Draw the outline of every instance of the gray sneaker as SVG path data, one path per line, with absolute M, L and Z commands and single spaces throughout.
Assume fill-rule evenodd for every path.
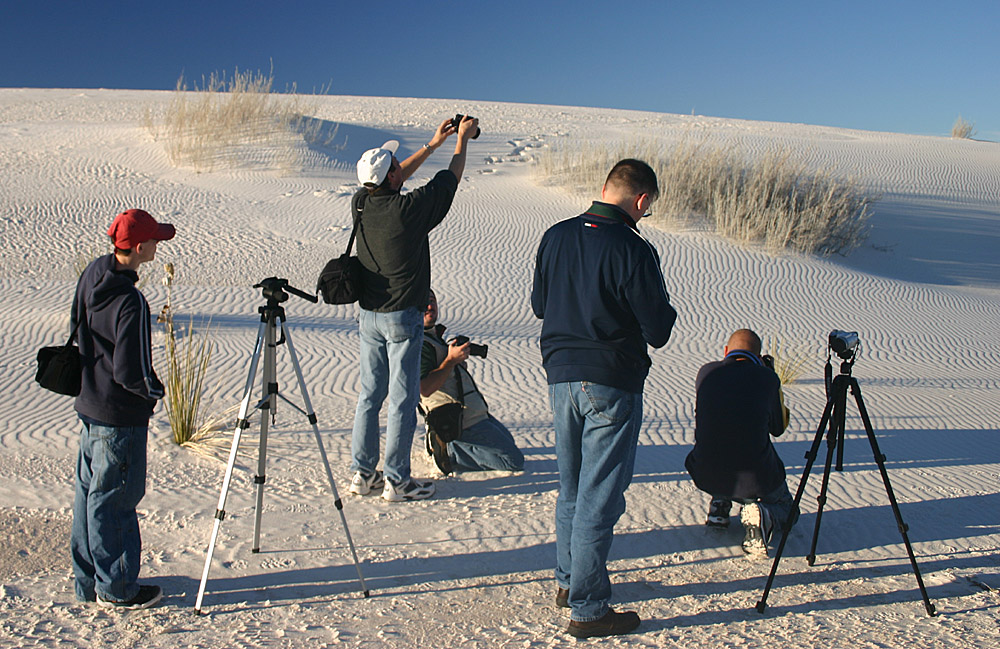
M 406 485 L 395 486 L 390 480 L 385 480 L 382 496 L 383 499 L 390 502 L 397 502 L 426 499 L 432 496 L 435 492 L 435 485 L 431 482 L 419 482 L 411 479 Z
M 768 555 L 767 549 L 773 530 L 773 522 L 768 512 L 757 503 L 751 503 L 743 506 L 740 515 L 745 532 L 745 536 L 742 546 L 744 553 L 750 558 L 759 558 L 766 559 Z
M 371 491 L 383 488 L 384 481 L 382 472 L 376 471 L 370 476 L 365 476 L 360 470 L 354 475 L 349 488 L 350 493 L 363 496 L 369 494 Z
M 162 590 L 159 586 L 153 585 L 140 585 L 138 593 L 131 599 L 124 601 L 107 600 L 97 594 L 96 601 L 100 606 L 122 610 L 144 609 L 152 607 L 160 601 L 162 597 Z

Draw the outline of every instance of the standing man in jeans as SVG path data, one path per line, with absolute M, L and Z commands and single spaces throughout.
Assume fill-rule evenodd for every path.
M 399 143 L 393 140 L 364 153 L 357 164 L 358 179 L 364 187 L 352 199 L 352 210 L 358 223 L 358 257 L 363 268 L 359 324 L 361 344 L 360 359 L 360 391 L 352 434 L 353 477 L 349 492 L 362 496 L 381 488 L 383 499 L 392 502 L 430 498 L 434 492 L 434 483 L 413 480 L 410 474 L 410 455 L 420 391 L 420 362 L 423 339 L 423 319 L 431 283 L 428 233 L 443 220 L 450 207 L 465 166 L 468 140 L 478 132 L 478 120 L 467 116 L 456 127 L 450 118 L 442 122 L 428 143 L 400 163 L 395 156 Z M 401 186 L 448 137 L 457 132 L 458 137 L 449 168 L 438 172 L 426 185 L 403 195 Z M 376 469 L 379 459 L 379 412 L 387 395 L 388 404 L 384 474 Z
M 146 608 L 154 605 L 163 597 L 159 586 L 138 584 L 141 543 L 136 507 L 145 493 L 147 432 L 149 421 L 157 400 L 164 396 L 164 389 L 151 364 L 150 311 L 143 295 L 136 287 L 138 266 L 154 260 L 158 241 L 170 240 L 176 232 L 173 225 L 157 223 L 146 211 L 131 209 L 117 216 L 108 230 L 115 252 L 93 260 L 80 276 L 71 313 L 71 325 L 75 328 L 82 361 L 81 391 L 74 404 L 82 424 L 76 474 L 71 547 L 77 599 L 120 609 Z
M 602 189 L 602 198 L 583 214 L 554 225 L 546 232 L 538 248 L 531 301 L 534 314 L 543 320 L 540 344 L 553 412 L 560 483 L 556 509 L 557 583 L 556 604 L 573 609 L 567 632 L 576 637 L 608 636 L 629 633 L 641 623 L 636 612 L 615 612 L 609 605 L 611 590 L 606 564 L 615 524 L 625 510 L 624 493 L 632 479 L 638 435 L 642 417 L 642 391 L 651 362 L 646 346 L 661 347 L 668 341 L 676 316 L 666 292 L 656 249 L 638 233 L 637 225 L 659 193 L 655 173 L 645 162 L 626 158 L 613 167 Z

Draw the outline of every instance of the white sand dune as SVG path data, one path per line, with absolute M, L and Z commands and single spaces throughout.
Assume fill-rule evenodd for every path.
M 567 141 L 672 141 L 694 132 L 755 155 L 783 145 L 812 165 L 851 175 L 879 194 L 868 243 L 848 257 L 767 256 L 700 231 L 668 232 L 642 227 L 661 253 L 668 290 L 680 315 L 673 339 L 653 356 L 635 477 L 611 552 L 615 602 L 639 611 L 644 621 L 636 635 L 606 641 L 610 646 L 995 647 L 1000 643 L 1000 349 L 1000 147 L 995 143 L 639 112 L 459 101 L 323 97 L 317 117 L 339 126 L 342 150 L 311 151 L 304 171 L 284 175 L 256 168 L 205 173 L 175 168 L 141 123 L 147 107 L 164 107 L 170 93 L 128 91 L 0 89 L 0 347 L 0 623 L 3 647 L 544 647 L 568 645 L 565 613 L 553 605 L 554 513 L 557 481 L 550 413 L 528 298 L 535 248 L 545 228 L 586 208 L 588 202 L 534 182 L 528 160 L 538 149 Z M 145 578 L 168 593 L 160 607 L 123 616 L 74 602 L 68 546 L 77 426 L 70 399 L 45 392 L 32 381 L 36 348 L 66 339 L 76 264 L 105 250 L 103 231 L 120 210 L 138 206 L 177 226 L 178 238 L 160 246 L 156 267 L 144 267 L 145 291 L 154 311 L 166 301 L 161 264 L 171 260 L 179 271 L 173 299 L 179 322 L 210 323 L 216 346 L 209 379 L 215 410 L 238 402 L 258 325 L 259 279 L 277 275 L 309 291 L 322 264 L 346 246 L 357 153 L 394 136 L 413 152 L 445 116 L 474 113 L 483 123 L 451 213 L 432 236 L 434 282 L 449 329 L 490 345 L 489 361 L 472 360 L 477 383 L 527 454 L 525 473 L 466 475 L 439 480 L 437 496 L 428 501 L 391 506 L 377 498 L 347 497 L 350 429 L 358 386 L 356 307 L 317 306 L 294 297 L 284 306 L 372 598 L 363 599 L 310 427 L 300 413 L 282 403 L 270 438 L 261 553 L 251 554 L 257 424 L 245 435 L 201 617 L 192 612 L 225 466 L 172 445 L 161 406 L 152 423 L 147 494 L 141 505 Z M 850 405 L 843 472 L 832 474 L 815 567 L 807 564 L 822 470 L 815 467 L 763 616 L 754 610 L 771 564 L 743 559 L 737 529 L 719 534 L 704 529 L 706 498 L 693 487 L 682 466 L 693 439 L 693 379 L 699 365 L 718 356 L 727 333 L 746 325 L 810 356 L 803 379 L 785 389 L 794 420 L 778 445 L 795 489 L 824 406 L 825 335 L 834 327 L 859 331 L 864 351 L 855 368 L 937 617 L 927 617 L 860 420 Z M 278 370 L 283 394 L 302 403 L 286 352 L 281 351 Z M 432 156 L 408 186 L 418 186 L 449 161 L 445 150 Z M 413 450 L 415 474 L 433 475 L 418 433 Z

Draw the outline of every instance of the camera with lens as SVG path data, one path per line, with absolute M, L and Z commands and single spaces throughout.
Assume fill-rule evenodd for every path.
M 457 114 L 451 121 L 452 126 L 456 129 L 457 133 L 460 124 L 466 116 L 461 114 Z M 481 129 L 477 127 L 475 132 L 472 134 L 471 138 L 474 139 L 478 138 L 481 133 Z
M 837 356 L 844 360 L 848 360 L 855 356 L 859 343 L 859 337 L 857 332 L 850 332 L 838 330 L 832 330 L 829 335 L 829 347 Z
M 768 368 L 774 370 L 775 366 L 774 365 L 774 357 L 768 354 L 761 355 L 762 363 Z
M 486 359 L 489 345 L 470 343 L 469 350 L 470 355 Z M 460 346 L 469 343 L 470 339 L 466 336 L 458 336 L 453 339 L 454 344 Z

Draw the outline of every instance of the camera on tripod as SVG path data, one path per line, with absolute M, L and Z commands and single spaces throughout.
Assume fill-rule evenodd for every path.
M 828 341 L 830 349 L 839 357 L 844 360 L 849 360 L 855 356 L 860 342 L 857 332 L 849 332 L 838 330 L 834 330 L 830 332 Z
M 483 344 L 469 343 L 469 350 L 470 355 L 479 357 L 484 359 L 487 357 L 488 345 Z M 470 342 L 470 339 L 466 336 L 458 336 L 453 339 L 454 345 L 463 345 Z

